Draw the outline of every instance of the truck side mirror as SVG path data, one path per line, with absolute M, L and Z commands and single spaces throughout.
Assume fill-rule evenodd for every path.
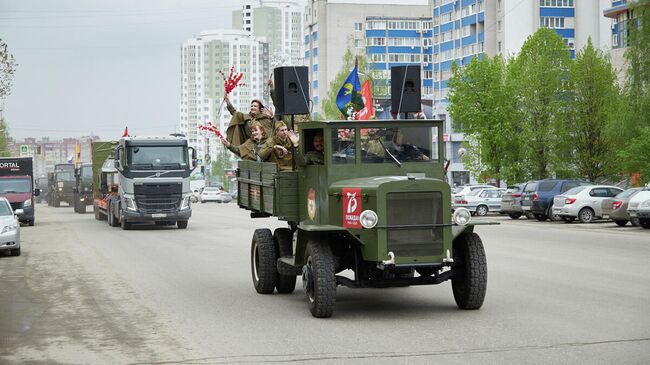
M 115 155 L 114 166 L 117 170 L 121 171 L 123 170 L 121 161 L 122 155 L 122 146 L 118 146 L 115 151 Z
M 14 211 L 14 215 L 19 216 L 17 215 L 22 215 L 24 214 L 24 210 L 22 209 L 17 209 Z
M 191 155 L 191 168 L 193 169 L 196 167 L 197 163 L 196 164 L 197 158 L 196 150 L 192 147 L 188 147 L 188 148 L 191 152 L 190 157 Z
M 41 189 L 37 189 L 39 188 L 35 189 L 34 188 L 33 195 L 35 196 L 39 196 L 41 192 Z

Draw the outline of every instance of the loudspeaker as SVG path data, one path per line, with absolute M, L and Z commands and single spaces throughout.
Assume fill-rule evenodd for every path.
M 420 65 L 409 65 L 407 66 L 399 66 L 391 67 L 391 112 L 403 113 L 412 112 L 419 112 L 421 109 L 421 92 Z
M 278 67 L 274 69 L 275 105 L 276 110 L 275 115 L 309 114 L 309 92 L 308 67 L 304 66 L 285 66 L 283 67 Z

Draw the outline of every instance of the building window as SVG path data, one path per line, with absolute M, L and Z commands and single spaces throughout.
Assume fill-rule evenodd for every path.
M 356 31 L 362 31 L 362 23 L 354 23 L 355 32 Z
M 540 0 L 540 7 L 574 7 L 574 0 Z
M 563 17 L 541 17 L 540 20 L 540 25 L 544 27 L 557 29 L 558 28 L 564 28 L 564 22 L 565 18 Z

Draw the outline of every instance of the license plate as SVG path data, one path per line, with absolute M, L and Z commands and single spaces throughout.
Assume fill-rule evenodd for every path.
M 562 211 L 559 209 L 553 209 L 553 213 L 556 214 L 558 214 Z
M 152 214 L 152 218 L 166 218 L 167 216 L 167 214 L 163 213 L 159 213 L 157 214 Z
M 629 212 L 629 216 L 632 217 L 636 217 L 637 215 L 637 214 L 633 212 Z
M 609 215 L 603 215 L 603 217 L 601 218 L 605 219 L 609 219 Z
M 522 206 L 522 210 L 526 211 L 531 210 L 531 207 L 529 206 Z

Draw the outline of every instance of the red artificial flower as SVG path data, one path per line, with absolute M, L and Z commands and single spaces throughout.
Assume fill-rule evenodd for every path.
M 224 73 L 221 71 L 218 72 L 223 76 L 224 82 L 225 94 L 230 94 L 234 88 L 240 85 L 242 86 L 246 85 L 240 82 L 243 77 L 243 73 L 236 73 L 233 65 L 227 78 Z

